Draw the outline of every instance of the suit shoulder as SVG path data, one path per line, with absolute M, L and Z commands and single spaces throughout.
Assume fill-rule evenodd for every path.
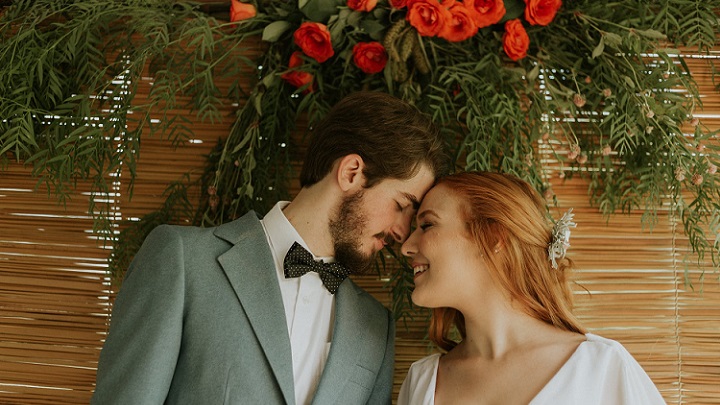
M 359 302 L 365 307 L 372 310 L 377 311 L 384 311 L 390 313 L 389 309 L 384 306 L 378 299 L 356 284 L 354 280 L 349 278 L 346 280 L 349 285 L 351 289 L 358 297 Z
M 224 239 L 237 239 L 238 235 L 247 230 L 257 231 L 262 229 L 259 218 L 253 210 L 237 219 L 214 227 L 205 227 L 186 225 L 164 224 L 158 225 L 148 234 L 148 238 L 173 238 L 178 237 L 183 240 L 189 240 L 196 243 L 206 238 L 212 238 L 218 236 Z

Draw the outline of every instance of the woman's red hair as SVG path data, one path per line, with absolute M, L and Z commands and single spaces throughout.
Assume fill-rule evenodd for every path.
M 572 262 L 566 258 L 558 261 L 558 269 L 552 268 L 548 256 L 548 249 L 552 236 L 552 225 L 547 216 L 545 203 L 536 190 L 526 182 L 512 175 L 487 172 L 463 172 L 440 178 L 435 186 L 446 187 L 460 199 L 469 233 L 485 259 L 487 270 L 512 301 L 529 315 L 564 330 L 585 333 L 584 329 L 572 313 L 572 292 L 566 279 L 572 267 Z M 463 314 L 452 308 L 435 308 L 432 314 L 429 332 L 430 339 L 442 349 L 450 350 L 458 343 L 450 337 L 453 324 L 463 339 L 466 335 Z M 493 253 L 497 245 L 501 246 L 500 253 Z

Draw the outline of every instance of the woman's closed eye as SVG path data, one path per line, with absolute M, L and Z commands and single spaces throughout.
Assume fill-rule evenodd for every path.
M 419 223 L 419 228 L 425 231 L 433 225 L 432 223 L 428 222 L 424 222 L 420 224 Z

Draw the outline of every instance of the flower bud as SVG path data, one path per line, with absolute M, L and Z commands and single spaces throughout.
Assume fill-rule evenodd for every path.
M 711 163 L 708 164 L 707 172 L 710 174 L 715 174 L 717 171 L 717 166 Z
M 699 119 L 695 117 L 691 119 L 689 123 L 690 123 L 691 126 L 696 127 L 699 123 Z
M 575 93 L 573 97 L 573 103 L 577 106 L 575 107 L 582 108 L 586 103 L 586 99 L 583 95 L 576 93 Z
M 583 164 L 587 162 L 588 158 L 588 157 L 586 154 L 582 153 L 577 157 L 577 161 L 579 164 Z
M 612 94 L 612 90 L 610 88 L 606 88 L 602 90 L 602 95 L 606 98 L 610 97 Z
M 655 115 L 654 111 L 652 110 L 648 110 L 646 113 L 646 117 L 650 119 L 654 117 Z
M 703 180 L 703 176 L 698 173 L 697 173 L 692 176 L 692 180 L 691 180 L 694 185 L 698 185 L 702 184 Z
M 675 179 L 678 181 L 683 181 L 685 178 L 685 170 L 681 168 L 676 168 L 675 172 Z
M 604 156 L 608 156 L 611 154 L 612 150 L 610 146 L 608 145 L 607 145 L 603 147 L 602 151 L 602 155 Z
M 215 211 L 219 203 L 220 199 L 217 195 L 211 195 L 209 199 L 209 206 L 211 209 L 211 210 Z
M 209 186 L 207 190 L 207 193 L 211 196 L 215 195 L 217 194 L 217 190 L 215 186 Z

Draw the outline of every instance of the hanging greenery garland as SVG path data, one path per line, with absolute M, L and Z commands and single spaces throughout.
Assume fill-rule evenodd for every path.
M 193 216 L 195 224 L 209 226 L 227 222 L 252 209 L 264 214 L 276 200 L 289 198 L 290 156 L 299 120 L 311 128 L 340 98 L 359 89 L 389 92 L 411 103 L 431 116 L 443 132 L 460 169 L 510 172 L 528 181 L 553 202 L 548 176 L 583 176 L 589 179 L 589 199 L 607 215 L 641 209 L 652 224 L 662 204 L 669 201 L 676 206 L 697 257 L 711 256 L 715 269 L 720 268 L 720 183 L 716 173 L 720 158 L 717 136 L 693 115 L 702 102 L 678 46 L 707 51 L 716 45 L 718 2 L 684 0 L 601 2 L 596 1 L 524 0 L 264 0 L 223 3 L 149 0 L 103 1 L 20 0 L 2 8 L 0 22 L 0 162 L 14 159 L 32 165 L 36 176 L 61 198 L 70 192 L 77 179 L 91 179 L 96 195 L 109 191 L 108 177 L 123 165 L 133 177 L 141 137 L 157 133 L 179 142 L 193 136 L 182 117 L 171 115 L 181 96 L 190 96 L 192 110 L 203 120 L 219 120 L 219 106 L 229 101 L 239 103 L 235 123 L 208 158 L 198 207 L 187 198 L 187 181 L 169 186 L 165 205 L 122 231 L 110 260 L 113 273 L 120 275 L 147 233 L 158 224 Z M 147 103 L 134 103 L 137 81 L 145 68 L 155 80 Z M 109 232 L 111 217 L 106 207 L 92 203 L 98 230 Z M 539 157 L 547 152 L 560 162 L 560 169 L 552 173 Z M 220 91 L 215 80 L 229 77 L 237 80 L 226 92 Z M 393 280 L 399 292 L 407 280 L 400 272 Z M 159 124 L 150 120 L 150 112 L 163 115 Z

